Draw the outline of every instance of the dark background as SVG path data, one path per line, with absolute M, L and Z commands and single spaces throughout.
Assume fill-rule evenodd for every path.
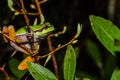
M 98 69 L 94 63 L 86 50 L 86 45 L 85 41 L 88 39 L 90 39 L 96 43 L 97 43 L 101 51 L 101 53 L 104 66 L 105 65 L 104 61 L 107 56 L 110 55 L 108 51 L 106 51 L 106 50 L 96 38 L 93 32 L 92 32 L 89 20 L 89 16 L 91 15 L 95 15 L 103 17 L 110 20 L 116 25 L 119 27 L 120 27 L 120 22 L 119 24 L 120 18 L 120 0 L 113 0 L 116 1 L 114 8 L 113 15 L 109 15 L 110 13 L 108 12 L 109 4 L 110 0 L 47 0 L 49 1 L 41 5 L 43 13 L 47 21 L 54 25 L 55 27 L 55 31 L 53 32 L 57 32 L 62 30 L 64 25 L 68 26 L 67 27 L 67 31 L 66 33 L 55 40 L 53 40 L 53 45 L 55 48 L 58 44 L 59 43 L 63 44 L 67 42 L 75 35 L 78 22 L 79 24 L 80 22 L 83 26 L 82 32 L 79 38 L 77 39 L 79 40 L 77 44 L 73 45 L 75 47 L 79 47 L 80 50 L 79 55 L 77 61 L 77 70 L 79 71 L 83 71 L 92 75 L 96 75 L 94 76 L 97 77 L 102 80 L 105 79 L 105 80 L 109 80 L 111 73 L 106 74 L 106 76 L 105 77 L 101 76 L 98 70 Z M 26 25 L 24 19 L 22 15 L 15 17 L 14 21 L 13 19 L 12 21 L 11 18 L 13 15 L 13 14 L 9 9 L 7 5 L 7 0 L 1 0 L 0 3 L 0 27 L 2 27 L 6 25 L 14 25 L 16 30 L 21 27 L 25 25 Z M 58 62 L 62 64 L 63 58 L 60 57 L 64 55 L 65 54 L 60 54 L 62 55 L 56 53 L 55 55 L 59 58 L 57 58 Z M 1 51 L 0 55 L 3 56 L 4 51 L 8 52 L 5 45 L 5 47 L 3 47 L 2 40 L 1 42 Z M 33 16 L 29 16 L 31 25 L 33 22 L 34 18 Z M 41 48 L 41 51 L 45 51 L 46 47 L 46 43 L 40 45 L 44 46 L 42 50 Z M 19 9 L 19 4 L 17 1 L 19 0 L 14 0 L 17 8 Z M 26 5 L 29 4 L 29 0 L 24 0 Z M 115 57 L 111 55 L 111 59 L 114 59 Z M 61 52 L 65 52 L 65 48 L 64 47 L 63 51 L 59 51 Z M 1 57 L 1 63 L 3 58 Z M 111 71 L 115 68 L 113 66 L 113 68 Z M 3 50 L 4 48 L 6 49 L 4 50 Z M 28 9 L 29 11 L 29 8 Z

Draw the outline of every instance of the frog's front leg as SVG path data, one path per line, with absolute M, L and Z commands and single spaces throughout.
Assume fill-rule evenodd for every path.
M 16 38 L 15 31 L 15 30 L 13 26 L 11 24 L 10 26 L 6 27 L 8 26 L 4 26 L 3 29 L 2 34 L 3 32 L 3 37 L 5 42 L 10 42 L 10 45 L 15 49 L 18 51 L 28 54 L 30 54 L 30 50 L 27 49 L 24 45 L 25 44 L 18 44 L 22 42 L 22 39 L 21 39 L 17 37 Z
M 33 55 L 38 53 L 39 47 L 39 42 L 37 38 L 33 37 L 33 41 L 30 42 L 27 37 L 29 35 L 25 34 L 21 34 L 23 35 L 17 35 L 16 37 L 16 41 L 18 42 L 15 43 L 11 41 L 10 40 L 10 45 L 17 50 L 21 52 L 32 56 Z M 34 46 L 34 48 L 32 48 L 30 44 L 33 44 Z

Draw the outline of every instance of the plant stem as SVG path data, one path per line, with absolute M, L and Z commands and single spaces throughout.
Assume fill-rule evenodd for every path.
M 4 74 L 6 76 L 7 80 L 11 80 L 11 79 L 5 70 L 6 69 L 4 69 L 6 64 L 5 64 L 1 67 L 0 68 L 0 69 Z
M 50 55 L 52 56 L 52 59 L 54 67 L 55 75 L 57 76 L 58 80 L 59 80 L 59 74 L 57 62 L 54 54 Z M 53 49 L 51 41 L 51 37 L 49 36 L 48 35 L 47 40 L 48 40 L 49 52 L 53 51 Z

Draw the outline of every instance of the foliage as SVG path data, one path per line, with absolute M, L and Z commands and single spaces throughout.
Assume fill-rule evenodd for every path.
M 53 25 L 50 24 L 50 22 L 46 22 L 40 6 L 46 0 L 43 0 L 43 2 L 39 2 L 39 0 L 33 0 L 29 3 L 28 3 L 31 8 L 34 12 L 27 12 L 30 10 L 26 8 L 23 0 L 17 2 L 15 2 L 20 4 L 21 9 L 16 9 L 14 6 L 16 5 L 14 0 L 8 0 L 8 5 L 9 9 L 15 14 L 12 17 L 13 21 L 16 17 L 17 16 L 22 15 L 24 16 L 24 20 L 26 24 L 18 29 L 18 32 L 14 30 L 13 30 L 15 27 L 12 27 L 13 29 L 11 29 L 11 26 L 6 30 L 6 34 L 4 28 L 0 30 L 0 35 L 2 35 L 4 41 L 8 43 L 11 47 L 15 49 L 13 53 L 11 54 L 7 60 L 3 62 L 2 66 L 0 66 L 1 73 L 0 74 L 0 80 L 2 79 L 13 80 L 20 80 L 24 79 L 27 80 L 31 79 L 36 80 L 119 80 L 120 78 L 120 70 L 116 60 L 120 57 L 118 55 L 120 51 L 120 29 L 110 21 L 98 16 L 92 15 L 89 16 L 89 21 L 91 25 L 91 29 L 99 42 L 97 42 L 88 37 L 84 41 L 84 43 L 81 42 L 82 37 L 80 35 L 82 31 L 82 27 L 83 26 L 78 23 L 77 27 L 77 31 L 76 33 L 71 40 L 64 44 L 56 42 L 56 38 L 60 40 L 60 34 L 64 34 L 61 36 L 65 36 L 65 38 L 61 40 L 64 41 L 66 38 L 65 33 L 67 29 L 68 28 L 64 27 L 63 31 L 60 31 L 56 32 L 56 30 Z M 37 42 L 38 36 L 41 42 L 43 40 L 48 43 L 48 48 L 39 47 L 43 44 L 42 43 Z M 60 57 L 61 63 L 60 63 L 56 61 L 60 59 L 55 55 L 59 55 L 62 54 L 63 52 L 64 57 Z M 21 35 L 22 37 L 26 37 L 27 41 L 23 42 L 25 41 L 21 37 L 20 42 L 18 36 L 13 36 L 15 35 Z M 48 53 L 48 54 L 41 55 L 39 50 L 43 49 L 42 48 L 44 49 L 43 53 L 49 52 Z M 30 20 L 29 16 L 35 17 L 35 21 L 34 19 L 33 22 L 28 21 Z M 81 49 L 81 45 L 78 44 L 84 44 L 85 48 L 84 50 Z M 85 57 L 83 55 L 81 60 L 80 58 L 83 52 L 84 54 L 86 59 L 82 59 Z M 53 61 L 53 65 L 47 66 L 51 61 Z M 90 65 L 95 65 L 91 70 Z M 22 72 L 19 68 L 19 65 L 23 69 Z M 52 45 L 53 42 L 57 47 Z M 67 46 L 66 50 L 63 48 Z M 21 52 L 19 55 L 17 51 Z M 55 32 L 51 33 L 54 29 Z M 101 47 L 105 48 L 101 50 Z M 86 54 L 85 55 L 86 51 L 89 54 Z M 90 63 L 86 63 L 87 60 Z M 36 34 L 35 33 L 35 32 L 40 32 Z M 47 38 L 47 41 L 44 40 Z M 89 56 L 86 58 L 86 55 Z M 119 60 L 118 59 L 118 63 L 119 65 Z M 44 46 L 46 47 L 46 43 Z M 43 58 L 45 58 L 45 62 L 44 60 Z M 30 3 L 35 3 L 33 4 Z M 27 43 L 28 45 L 25 44 Z M 57 66 L 58 68 L 55 67 Z
M 112 55 L 116 56 L 115 55 L 117 54 L 115 53 L 120 51 L 119 46 L 120 35 L 119 37 L 120 33 L 120 30 L 110 21 L 103 18 L 97 16 L 91 15 L 90 17 L 90 21 L 92 28 L 92 29 L 94 32 L 97 38 L 109 52 L 113 54 Z M 112 80 L 119 80 L 119 77 L 118 77 L 120 73 L 119 70 L 119 68 L 116 68 L 113 73 L 111 79 Z M 92 58 L 98 61 L 95 62 L 98 63 L 101 61 L 99 59 L 100 55 L 95 57 L 97 58 L 96 59 L 94 58 L 95 56 Z
M 99 17 L 94 16 L 90 16 L 90 20 L 92 28 L 95 34 L 100 41 L 105 47 L 107 49 L 114 55 L 115 55 L 115 52 L 120 51 L 119 47 L 116 45 L 119 44 L 115 42 L 116 40 L 119 41 L 120 39 L 120 35 L 119 37 L 120 33 L 120 30 L 113 24 L 109 21 Z

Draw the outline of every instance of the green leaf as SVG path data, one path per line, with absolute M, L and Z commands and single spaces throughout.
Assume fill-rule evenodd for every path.
M 15 9 L 13 7 L 13 1 L 12 0 L 8 0 L 8 7 L 9 7 L 11 11 L 15 11 Z
M 96 44 L 89 39 L 86 41 L 87 49 L 87 50 L 93 60 L 99 68 L 100 70 L 102 68 L 102 64 L 101 55 L 99 48 Z
M 76 58 L 78 58 L 80 49 L 78 48 L 80 47 L 75 47 L 74 49 L 76 56 Z
M 120 80 L 120 69 L 116 68 L 113 72 L 111 79 L 112 80 Z
M 64 60 L 64 72 L 63 70 L 64 74 L 64 79 L 67 80 L 74 80 L 74 76 L 76 67 L 76 55 L 74 50 L 72 46 L 70 45 L 68 45 L 66 52 L 66 54 Z
M 81 26 L 78 22 L 77 29 L 77 34 L 76 32 L 75 38 L 77 38 L 80 34 L 82 30 L 82 24 Z
M 116 40 L 120 41 L 120 31 L 113 23 L 108 20 L 106 20 L 103 18 L 91 15 L 90 17 L 90 21 L 91 23 L 92 29 L 100 42 L 104 45 L 104 47 L 114 55 L 115 55 L 116 50 L 117 51 L 120 51 L 120 48 L 115 45 L 115 40 Z
M 75 80 L 79 80 L 81 79 L 75 76 Z
M 16 59 L 15 58 L 11 58 L 8 63 L 9 68 L 11 72 L 14 76 L 16 78 L 19 80 L 20 79 L 24 76 L 27 71 L 28 70 L 24 70 L 22 71 L 18 70 L 18 66 L 20 62 Z M 18 76 L 18 74 L 19 74 L 19 75 Z
M 75 76 L 79 78 L 81 79 L 79 80 L 83 80 L 84 78 L 88 78 L 92 80 L 99 80 L 98 76 L 96 74 L 92 74 L 84 71 L 81 71 L 77 70 Z
M 83 78 L 83 80 L 92 80 L 88 78 L 87 78 Z
M 30 62 L 28 62 L 28 69 L 30 73 L 33 77 L 35 80 L 57 80 L 57 79 L 53 73 L 51 71 L 44 67 L 38 64 Z
M 111 74 L 116 66 L 117 62 L 117 57 L 112 55 L 113 54 L 109 54 L 105 57 L 104 64 L 104 70 L 105 80 L 110 79 L 111 75 Z

